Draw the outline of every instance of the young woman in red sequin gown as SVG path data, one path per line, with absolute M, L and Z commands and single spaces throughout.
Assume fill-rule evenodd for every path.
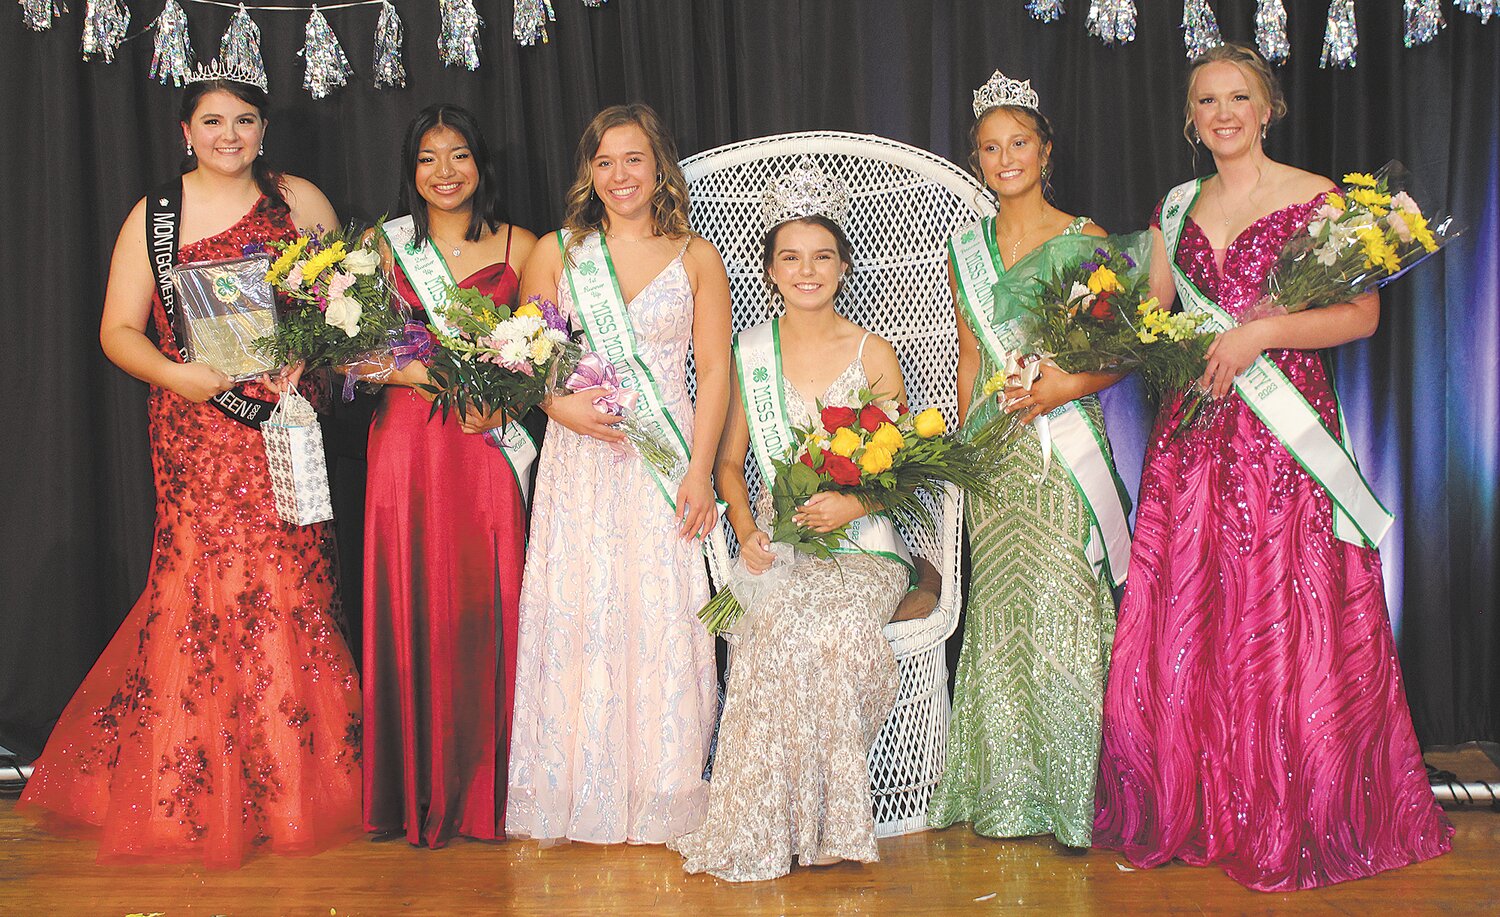
M 231 386 L 227 377 L 203 363 L 184 363 L 155 287 L 146 242 L 147 203 L 143 199 L 127 219 L 114 252 L 100 338 L 111 361 L 149 384 L 148 418 L 156 498 L 155 533 L 147 587 L 61 716 L 19 805 L 52 829 L 97 838 L 100 861 L 197 861 L 213 867 L 233 867 L 255 851 L 307 855 L 345 841 L 359 832 L 360 699 L 357 673 L 338 626 L 332 530 L 324 524 L 295 527 L 276 515 L 263 443 L 258 430 L 230 418 L 206 402 Z M 181 118 L 196 168 L 183 176 L 179 263 L 241 256 L 245 245 L 295 237 L 298 227 L 333 226 L 336 218 L 323 195 L 307 181 L 271 172 L 257 156 L 266 122 L 266 95 L 254 86 L 221 80 L 189 85 Z M 248 382 L 244 394 L 273 401 L 276 393 Z M 155 324 L 160 349 L 144 335 L 148 321 Z
M 1177 859 L 1196 865 L 1214 864 L 1251 889 L 1282 892 L 1348 881 L 1446 853 L 1453 829 L 1433 799 L 1406 702 L 1376 550 L 1336 538 L 1329 495 L 1229 385 L 1261 352 L 1285 374 L 1330 430 L 1338 430 L 1336 400 L 1318 351 L 1374 332 L 1379 302 L 1368 293 L 1343 304 L 1246 322 L 1217 336 L 1203 382 L 1218 399 L 1210 421 L 1173 438 L 1182 395 L 1165 400 L 1146 453 L 1130 570 L 1107 683 L 1094 844 L 1120 850 L 1136 866 L 1152 867 Z M 1188 116 L 1216 164 L 1186 216 L 1174 262 L 1201 292 L 1236 317 L 1257 302 L 1282 245 L 1309 222 L 1332 182 L 1270 160 L 1260 147 L 1264 127 L 1284 108 L 1269 69 L 1253 51 L 1237 46 L 1217 49 L 1191 69 Z M 1172 281 L 1155 276 L 1168 257 L 1161 235 L 1152 284 L 1165 301 L 1173 295 Z
M 525 500 L 506 457 L 480 433 L 498 424 L 499 418 L 432 416 L 428 396 L 409 386 L 428 381 L 424 364 L 415 361 L 392 375 L 370 430 L 366 492 L 364 586 L 364 812 L 367 831 L 402 833 L 411 844 L 439 847 L 456 835 L 489 840 L 504 838 L 503 819 L 515 671 L 519 597 L 525 545 Z M 408 127 L 403 148 L 401 207 L 412 211 L 418 235 L 444 260 L 460 286 L 485 292 L 497 303 L 515 305 L 519 280 L 513 264 L 523 263 L 536 239 L 529 231 L 501 222 L 497 184 L 485 141 L 472 115 L 459 107 L 440 103 L 420 112 Z M 418 320 L 425 320 L 421 302 L 399 266 L 392 264 L 397 290 Z

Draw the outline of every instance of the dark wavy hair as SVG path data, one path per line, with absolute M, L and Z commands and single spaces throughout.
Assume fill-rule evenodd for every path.
M 189 84 L 184 90 L 179 109 L 179 119 L 183 125 L 189 125 L 203 97 L 211 92 L 221 91 L 232 95 L 256 109 L 264 124 L 269 124 L 269 98 L 267 93 L 256 86 L 233 80 L 207 80 Z M 252 162 L 252 174 L 260 192 L 267 200 L 270 209 L 288 213 L 290 209 L 285 198 L 285 187 L 282 173 L 270 167 L 263 156 L 258 155 Z M 182 171 L 187 172 L 196 167 L 196 158 L 190 155 L 184 161 Z
M 398 205 L 400 212 L 412 215 L 416 243 L 427 241 L 429 231 L 426 203 L 417 188 L 415 174 L 423 136 L 435 128 L 445 127 L 459 134 L 472 154 L 478 176 L 477 185 L 471 200 L 471 218 L 464 238 L 474 242 L 481 238 L 486 227 L 493 233 L 504 223 L 500 200 L 499 185 L 488 145 L 474 115 L 463 107 L 450 103 L 436 103 L 420 111 L 407 126 L 403 142 Z

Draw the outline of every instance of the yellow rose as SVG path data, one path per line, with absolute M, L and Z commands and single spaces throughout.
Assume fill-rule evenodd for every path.
M 542 318 L 542 313 L 538 306 L 533 302 L 529 301 L 518 308 L 512 313 L 516 316 L 528 316 L 538 318 Z
M 944 419 L 940 411 L 935 408 L 928 408 L 918 414 L 914 420 L 914 428 L 917 434 L 923 438 L 931 438 L 943 434 L 946 428 Z
M 829 444 L 828 449 L 838 455 L 848 458 L 862 444 L 859 435 L 846 426 L 836 431 Z
M 868 474 L 879 474 L 891 468 L 893 463 L 893 455 L 891 451 L 879 445 L 872 444 L 866 447 L 859 463 L 863 471 Z
M 1088 277 L 1088 288 L 1094 294 L 1117 291 L 1122 288 L 1115 273 L 1107 267 L 1101 265 Z
M 902 448 L 905 444 L 904 438 L 898 429 L 891 423 L 882 423 L 871 436 L 870 443 L 885 449 L 893 453 Z

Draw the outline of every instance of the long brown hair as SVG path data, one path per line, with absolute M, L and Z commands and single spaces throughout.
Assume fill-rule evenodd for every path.
M 1005 104 L 991 107 L 982 113 L 971 127 L 969 134 L 970 151 L 968 161 L 971 172 L 992 197 L 996 194 L 989 186 L 980 164 L 979 147 L 979 132 L 985 121 L 996 112 L 1002 111 L 1011 114 L 1031 126 L 1045 152 L 1045 159 L 1042 165 L 1043 196 L 1051 199 L 1050 173 L 1054 144 L 1054 131 L 1048 119 L 1037 109 L 1013 104 Z
M 563 227 L 571 233 L 567 249 L 570 253 L 589 232 L 602 231 L 606 211 L 593 186 L 592 162 L 607 131 L 617 126 L 636 125 L 646 136 L 656 162 L 657 178 L 651 201 L 653 230 L 658 234 L 672 238 L 680 238 L 691 233 L 689 225 L 689 195 L 686 181 L 679 166 L 676 145 L 656 112 L 644 102 L 610 106 L 599 112 L 587 126 L 577 146 L 575 179 L 566 196 L 566 208 Z
M 267 93 L 256 86 L 235 80 L 219 79 L 190 83 L 184 91 L 179 108 L 179 119 L 182 124 L 189 125 L 203 97 L 211 92 L 220 91 L 225 92 L 254 107 L 265 125 L 269 124 L 269 99 Z M 268 209 L 274 212 L 289 213 L 290 208 L 285 198 L 285 183 L 282 173 L 272 168 L 263 156 L 258 155 L 252 161 L 252 175 L 261 194 L 266 198 Z M 184 161 L 182 171 L 187 173 L 197 166 L 196 156 L 188 155 Z

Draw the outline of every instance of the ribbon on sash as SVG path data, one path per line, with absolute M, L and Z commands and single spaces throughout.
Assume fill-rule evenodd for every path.
M 1393 515 L 1382 505 L 1360 471 L 1347 433 L 1342 406 L 1338 405 L 1338 438 L 1334 437 L 1311 404 L 1277 366 L 1261 354 L 1234 382 L 1232 387 L 1300 465 L 1326 491 L 1333 505 L 1334 534 L 1341 540 L 1361 546 L 1377 546 L 1393 524 Z M 1198 288 L 1176 262 L 1176 254 L 1187 217 L 1201 190 L 1201 178 L 1174 187 L 1163 200 L 1160 223 L 1176 290 L 1186 309 L 1209 316 L 1203 327 L 1222 333 L 1236 326 L 1239 322 Z
M 794 427 L 784 397 L 779 321 L 775 319 L 744 330 L 736 335 L 734 349 L 742 401 L 749 429 L 751 446 L 764 486 L 769 489 L 775 482 L 775 460 L 785 461 L 798 446 L 793 434 Z M 877 514 L 864 516 L 850 523 L 846 537 L 834 552 L 848 554 L 876 554 L 906 566 L 915 586 L 915 567 L 909 552 L 890 520 Z
M 382 222 L 382 231 L 393 255 L 419 299 L 430 321 L 446 334 L 455 335 L 455 330 L 447 321 L 443 311 L 449 287 L 457 285 L 443 257 L 429 241 L 418 246 L 414 243 L 415 229 L 412 216 L 406 215 L 396 219 Z M 524 500 L 530 500 L 530 470 L 539 454 L 535 441 L 517 418 L 484 433 L 486 441 L 500 450 L 513 473 Z
M 667 407 L 653 374 L 639 352 L 625 303 L 608 249 L 601 234 L 594 232 L 585 237 L 569 258 L 567 249 L 569 234 L 561 229 L 556 237 L 564 262 L 563 276 L 569 286 L 576 312 L 590 347 L 614 366 L 624 386 L 636 391 L 639 397 L 631 417 L 646 431 L 678 456 L 678 467 L 685 468 L 691 455 L 690 448 Z M 677 482 L 668 479 L 649 462 L 641 461 L 667 502 L 676 513 L 675 493 Z
M 1046 435 L 1081 497 L 1090 516 L 1090 536 L 1084 554 L 1097 571 L 1103 572 L 1114 586 L 1123 585 L 1128 571 L 1130 544 L 1127 494 L 1110 458 L 1104 431 L 1073 401 L 1048 414 L 1049 428 L 1038 427 L 1038 437 Z M 949 256 L 958 291 L 958 307 L 992 365 L 1005 368 L 1029 348 L 1020 325 L 1024 309 L 996 302 L 993 290 L 999 279 L 1000 254 L 992 219 L 985 219 L 960 229 L 948 242 Z M 977 422 L 989 413 L 976 403 L 964 423 Z
M 181 177 L 165 182 L 147 201 L 147 243 L 150 262 L 169 327 L 174 338 L 180 338 L 181 332 L 171 273 L 178 262 L 178 248 L 181 214 Z M 231 419 L 258 430 L 275 408 L 274 403 L 249 396 L 241 384 L 210 398 L 207 403 Z

